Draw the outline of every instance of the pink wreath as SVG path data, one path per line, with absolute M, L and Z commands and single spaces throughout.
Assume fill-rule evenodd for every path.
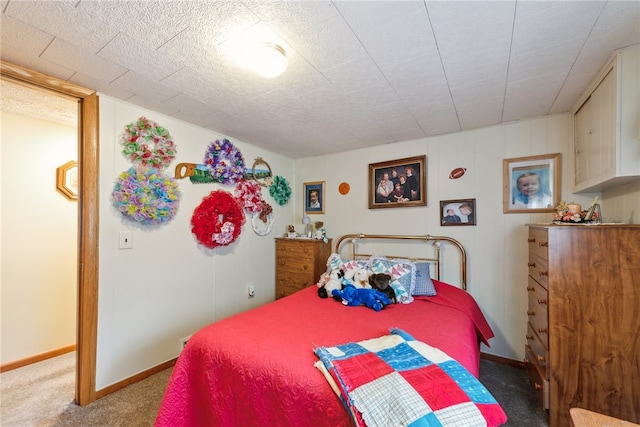
M 215 190 L 205 197 L 200 205 L 195 209 L 191 219 L 192 231 L 196 236 L 200 243 L 212 249 L 219 246 L 226 246 L 235 241 L 240 234 L 245 220 L 244 214 L 242 208 L 238 202 L 229 192 L 222 190 Z
M 255 181 L 244 180 L 239 182 L 235 190 L 235 196 L 238 200 L 240 204 L 248 213 L 253 214 L 262 210 L 262 202 L 263 202 L 261 190 L 261 186 Z

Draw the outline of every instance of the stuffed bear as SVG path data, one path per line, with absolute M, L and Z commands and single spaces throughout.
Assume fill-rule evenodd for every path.
M 357 288 L 362 288 L 369 289 L 372 287 L 369 283 L 369 277 L 372 273 L 372 271 L 361 268 L 357 268 L 355 269 L 351 269 L 346 272 L 344 276 L 344 281 L 345 285 L 350 284 Z
M 393 303 L 397 302 L 396 294 L 394 289 L 390 284 L 392 277 L 391 275 L 384 273 L 373 273 L 369 278 L 369 283 L 373 289 L 376 289 L 384 293 Z
M 331 270 L 330 274 L 324 273 L 317 285 L 318 285 L 318 296 L 322 298 L 326 298 L 331 295 L 333 290 L 342 290 L 343 286 L 343 282 L 344 272 L 342 269 Z
M 339 296 L 342 300 L 342 304 L 349 306 L 359 306 L 364 305 L 375 310 L 377 312 L 392 302 L 384 293 L 374 289 L 369 289 L 357 288 L 350 284 L 345 286 L 342 291 L 336 290 L 331 291 L 333 296 Z

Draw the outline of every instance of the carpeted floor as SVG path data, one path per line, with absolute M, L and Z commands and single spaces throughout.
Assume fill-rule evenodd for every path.
M 85 407 L 74 405 L 75 353 L 70 353 L 43 362 L 0 374 L 0 426 L 8 427 L 152 427 L 170 374 L 169 369 L 105 397 Z M 509 418 L 506 426 L 547 427 L 545 412 L 540 407 L 524 370 L 482 359 L 480 379 L 503 407 Z

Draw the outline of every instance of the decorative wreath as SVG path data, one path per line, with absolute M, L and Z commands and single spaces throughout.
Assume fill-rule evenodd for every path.
M 235 190 L 235 196 L 240 204 L 248 213 L 253 214 L 261 211 L 263 199 L 262 200 L 261 186 L 255 181 L 244 180 L 239 182 Z
M 204 159 L 204 163 L 209 171 L 215 182 L 229 185 L 240 181 L 244 178 L 245 170 L 245 164 L 244 159 L 240 151 L 227 139 L 217 140 L 210 143 L 206 151 Z
M 166 168 L 176 156 L 176 147 L 167 129 L 161 126 L 155 122 L 144 117 L 140 117 L 136 122 L 133 122 L 125 126 L 125 131 L 121 137 L 121 143 L 124 147 L 122 153 L 130 159 L 134 164 L 138 163 L 144 166 L 150 166 L 162 169 Z
M 157 224 L 169 221 L 174 217 L 178 210 L 181 194 L 176 180 L 166 175 L 156 168 L 145 166 L 130 167 L 119 175 L 112 194 L 114 205 L 121 213 L 130 219 L 145 224 Z
M 252 217 L 252 227 L 255 233 L 260 236 L 264 236 L 270 233 L 272 229 L 274 220 L 272 212 L 268 214 L 263 216 L 261 212 L 255 212 Z
M 272 184 L 269 188 L 269 193 L 276 201 L 281 206 L 287 203 L 291 195 L 291 189 L 287 180 L 280 176 L 276 175 L 273 180 Z
M 246 222 L 242 208 L 236 199 L 229 192 L 222 190 L 215 190 L 205 197 L 200 205 L 195 209 L 191 219 L 192 231 L 196 236 L 200 243 L 212 249 L 219 246 L 226 246 L 235 241 L 240 234 L 242 225 Z

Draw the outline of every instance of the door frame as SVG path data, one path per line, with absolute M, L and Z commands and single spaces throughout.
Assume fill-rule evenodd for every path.
M 99 249 L 99 100 L 96 92 L 78 85 L 0 60 L 0 76 L 18 84 L 26 85 L 32 88 L 51 91 L 78 101 L 78 169 L 79 173 L 78 226 L 77 316 L 75 401 L 78 405 L 85 406 L 96 400 L 96 369 L 97 337 Z

